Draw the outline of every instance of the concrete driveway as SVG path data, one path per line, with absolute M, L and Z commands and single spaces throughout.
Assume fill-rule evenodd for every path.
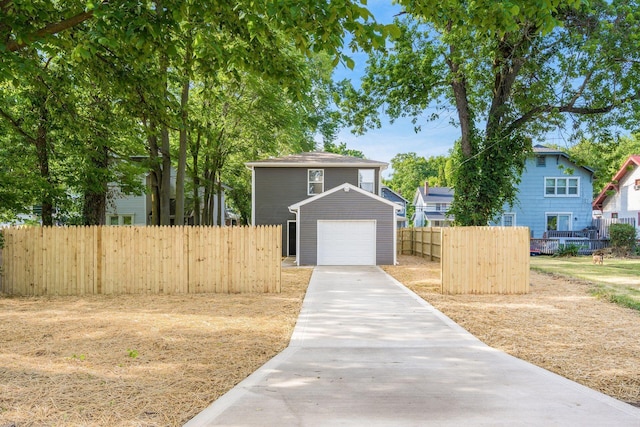
M 316 267 L 289 347 L 186 424 L 186 426 L 556 426 L 640 426 L 640 409 L 624 403 L 489 347 L 485 345 L 377 267 Z

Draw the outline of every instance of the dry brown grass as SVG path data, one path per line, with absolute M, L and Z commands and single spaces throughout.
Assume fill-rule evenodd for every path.
M 33 426 L 178 426 L 187 421 L 288 345 L 312 269 L 283 269 L 283 293 L 268 295 L 210 295 L 29 298 L 0 298 L 0 425 Z M 588 284 L 531 272 L 531 294 L 507 296 L 451 296 L 439 294 L 439 265 L 403 255 L 398 266 L 384 269 L 489 345 L 627 402 L 640 404 L 640 314 L 597 299 L 588 294 Z
M 282 293 L 263 295 L 194 295 L 154 296 L 142 295 L 32 298 L 0 298 L 0 425 L 33 426 L 178 426 L 187 421 L 287 346 L 291 335 L 312 270 L 307 268 L 282 269 Z
M 481 340 L 491 346 L 623 401 L 640 406 L 640 313 L 596 298 L 589 294 L 589 283 L 531 272 L 531 293 L 524 295 L 443 295 L 439 293 L 439 264 L 422 260 L 418 257 L 400 256 L 400 266 L 383 267 L 386 271 Z

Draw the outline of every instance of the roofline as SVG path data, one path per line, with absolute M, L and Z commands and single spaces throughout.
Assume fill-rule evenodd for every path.
M 302 163 L 298 162 L 249 162 L 245 163 L 245 166 L 250 169 L 254 169 L 256 167 L 299 167 L 303 168 L 316 167 L 352 167 L 363 168 L 367 166 L 372 167 L 379 167 L 381 171 L 387 169 L 388 164 L 384 162 L 370 161 L 370 163 L 360 163 L 356 162 L 352 163 L 323 161 L 325 162 L 306 162 Z
M 595 170 L 588 166 L 579 165 L 572 161 L 569 155 L 561 151 L 544 151 L 540 152 L 532 151 L 535 156 L 549 155 L 550 156 L 561 156 L 573 163 L 578 167 L 582 168 L 588 171 L 593 174 L 595 174 Z
M 344 183 L 331 189 L 317 195 L 308 198 L 302 201 L 289 206 L 288 208 L 290 212 L 294 213 L 296 211 L 302 206 L 320 199 L 324 197 L 339 191 L 342 190 L 346 192 L 351 191 L 355 191 L 379 201 L 384 203 L 395 208 L 398 212 L 404 208 L 400 204 L 394 203 L 375 194 L 367 191 L 348 183 Z
M 609 183 L 607 183 L 603 189 L 594 200 L 591 207 L 600 210 L 602 209 L 602 205 L 604 201 L 608 196 L 606 193 L 612 190 L 616 190 L 616 184 L 614 184 L 614 181 L 619 182 L 622 177 L 627 173 L 629 165 L 632 163 L 636 165 L 636 166 L 640 166 L 640 155 L 632 155 L 628 157 Z
M 390 191 L 408 203 L 410 202 L 400 194 L 396 192 L 389 187 L 385 185 L 384 184 L 381 188 L 381 189 L 384 188 L 388 189 Z

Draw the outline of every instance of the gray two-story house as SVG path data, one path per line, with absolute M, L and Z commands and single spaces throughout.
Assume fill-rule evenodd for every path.
M 246 163 L 252 171 L 252 225 L 283 225 L 282 256 L 295 256 L 298 265 L 378 265 L 395 263 L 395 246 L 396 212 L 402 208 L 381 196 L 381 172 L 387 167 L 387 163 L 324 152 L 310 152 Z

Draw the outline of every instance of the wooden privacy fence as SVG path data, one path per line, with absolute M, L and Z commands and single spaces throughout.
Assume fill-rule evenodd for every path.
M 241 227 L 94 227 L 37 227 L 4 229 L 5 243 L 2 256 L 2 292 L 12 295 L 136 294 L 221 293 L 280 292 L 281 280 L 281 226 Z
M 441 232 L 439 227 L 421 227 L 419 228 L 400 228 L 397 232 L 397 250 L 399 254 L 420 256 L 424 258 L 428 258 L 432 261 L 441 259 Z
M 529 292 L 529 229 L 525 227 L 424 227 L 399 229 L 397 247 L 400 254 L 428 257 L 432 260 L 441 260 L 441 292 L 448 294 L 516 294 Z
M 442 253 L 441 270 L 442 292 L 448 294 L 515 294 L 528 293 L 530 281 L 529 270 L 530 266 L 529 257 L 529 229 L 525 227 L 451 227 L 442 229 Z

